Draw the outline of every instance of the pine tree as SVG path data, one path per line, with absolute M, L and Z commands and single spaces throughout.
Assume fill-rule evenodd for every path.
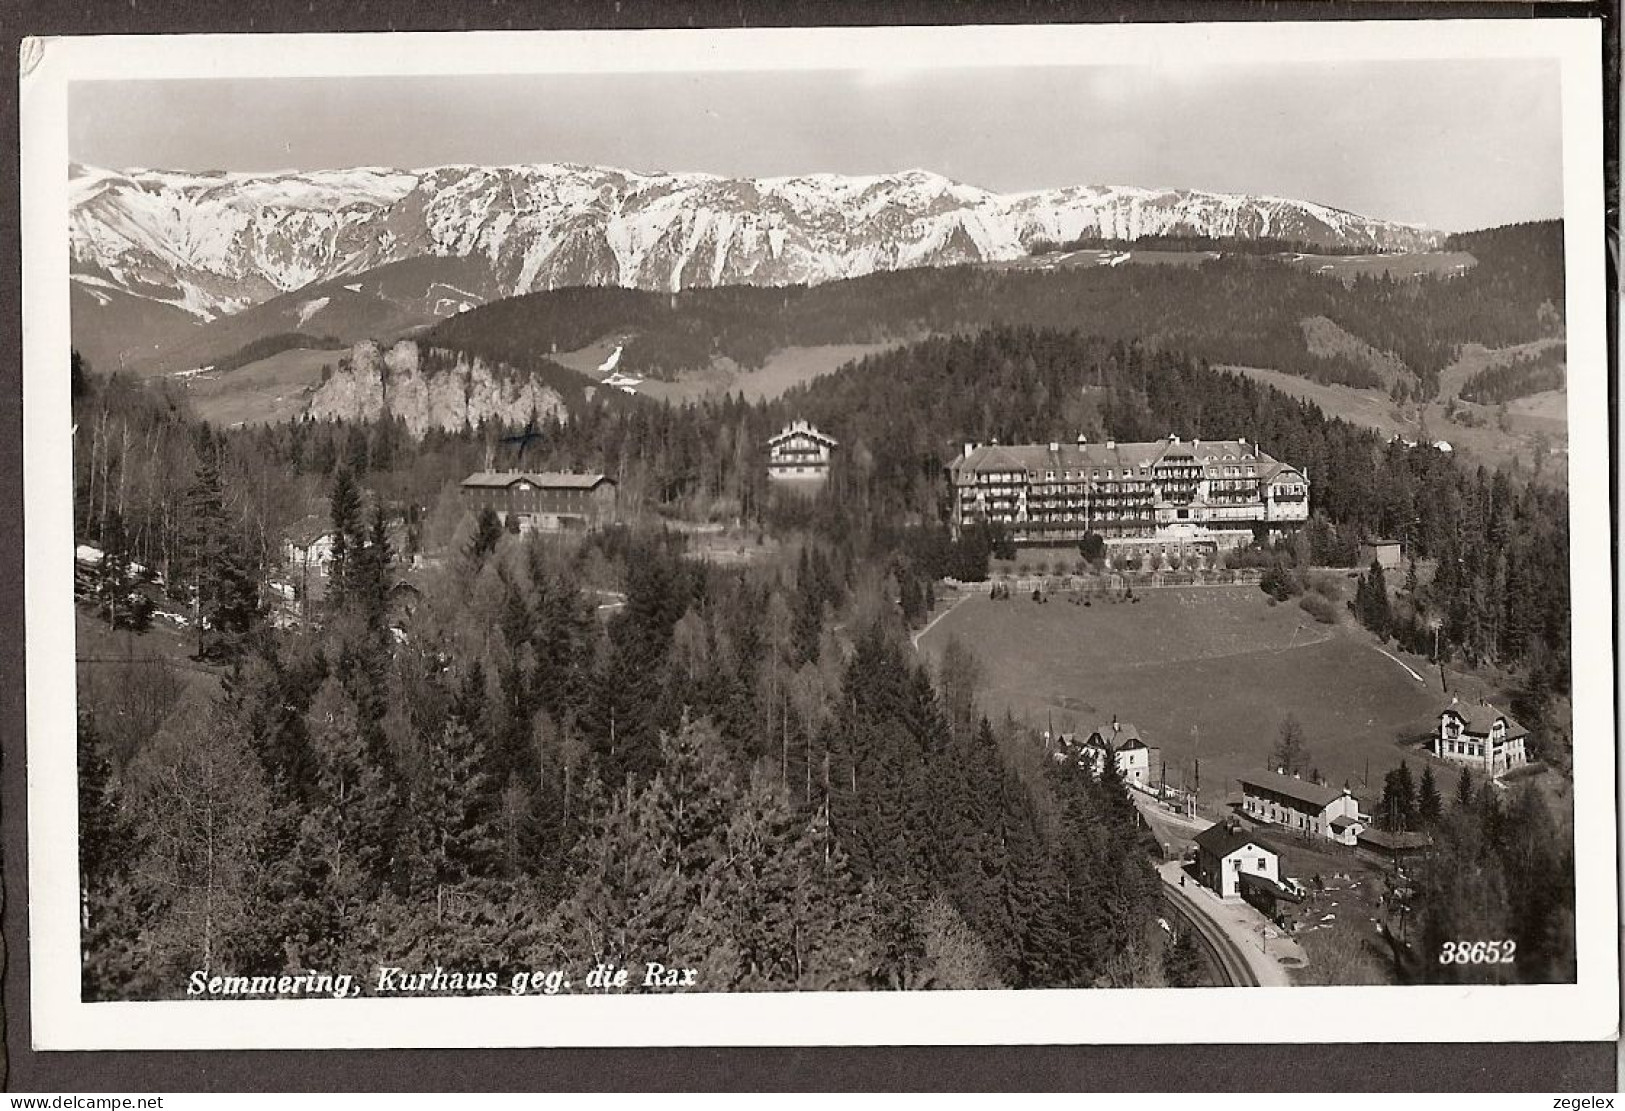
M 119 998 L 142 979 L 141 933 L 152 905 L 152 895 L 136 883 L 135 870 L 143 850 L 140 832 L 126 804 L 126 791 L 116 777 L 90 715 L 81 710 L 78 719 L 78 837 L 82 932 L 81 996 L 86 1001 Z
M 290 881 L 298 893 L 299 906 L 289 908 L 299 925 L 293 929 L 303 961 L 330 962 L 363 959 L 371 911 L 391 872 L 397 850 L 398 802 L 393 781 L 371 752 L 360 710 L 336 675 L 327 679 L 313 698 L 305 721 L 315 776 L 310 799 L 291 808 L 297 831 L 289 830 L 294 846 L 286 861 L 297 877 Z
M 348 593 L 355 579 L 353 563 L 360 555 L 365 545 L 365 532 L 360 491 L 349 468 L 341 466 L 335 472 L 329 497 L 332 544 L 329 572 L 328 600 L 332 609 L 343 609 L 348 601 Z
M 1421 776 L 1417 794 L 1416 809 L 1417 819 L 1423 829 L 1433 829 L 1442 817 L 1443 810 L 1442 799 L 1438 790 L 1431 765 L 1426 765 Z
M 502 843 L 500 833 L 501 787 L 488 772 L 490 761 L 478 733 L 461 718 L 453 716 L 430 747 L 427 785 L 415 808 L 425 851 L 426 877 L 431 893 L 437 888 L 491 876 L 501 871 Z
M 1402 760 L 1396 773 L 1396 782 L 1399 812 L 1401 821 L 1400 828 L 1406 830 L 1415 828 L 1417 817 L 1415 781 L 1406 761 Z
M 829 837 L 818 815 L 810 822 L 796 815 L 782 790 L 770 777 L 759 776 L 730 802 L 728 823 L 717 831 L 717 850 L 696 882 L 695 904 L 676 945 L 703 965 L 705 981 L 726 990 L 831 990 L 870 986 L 876 970 L 869 924 L 874 912 L 849 875 L 840 850 L 828 851 Z
M 1372 563 L 1357 585 L 1355 608 L 1362 624 L 1381 638 L 1387 638 L 1392 625 L 1392 616 L 1383 569 L 1378 561 L 1373 559 Z
M 234 661 L 241 655 L 251 634 L 264 616 L 255 574 L 248 562 L 248 555 L 241 547 L 231 546 L 224 550 L 219 558 L 213 591 L 215 602 L 211 620 L 215 633 L 215 654 Z
M 218 449 L 205 427 L 199 442 L 197 471 L 186 497 L 185 514 L 181 544 L 180 572 L 190 587 L 199 658 L 207 656 L 206 629 L 211 626 L 224 589 L 222 568 L 230 549 L 218 463 Z
M 1378 822 L 1381 827 L 1390 831 L 1406 831 L 1414 829 L 1417 823 L 1417 801 L 1415 784 L 1407 764 L 1403 760 L 1399 766 L 1386 773 L 1383 794 L 1379 805 Z
M 1463 766 L 1459 775 L 1455 792 L 1455 804 L 1458 809 L 1469 807 L 1472 803 L 1474 795 L 1474 788 L 1471 773 L 1469 767 Z
M 469 555 L 476 564 L 482 563 L 496 548 L 504 533 L 501 519 L 494 509 L 486 505 L 481 511 L 477 519 L 475 534 L 470 542 Z

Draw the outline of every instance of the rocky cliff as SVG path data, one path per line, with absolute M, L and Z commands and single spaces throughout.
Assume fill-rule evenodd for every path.
M 453 431 L 488 419 L 518 423 L 564 413 L 564 402 L 559 393 L 531 374 L 464 355 L 427 359 L 423 348 L 415 341 L 400 341 L 386 351 L 370 341 L 356 345 L 312 397 L 308 414 L 317 419 L 369 420 L 389 415 L 401 418 L 416 437 L 431 428 Z

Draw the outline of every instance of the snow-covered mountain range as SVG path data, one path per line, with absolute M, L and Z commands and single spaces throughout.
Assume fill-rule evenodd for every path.
M 1339 248 L 1424 249 L 1437 245 L 1440 235 L 1414 225 L 1368 218 L 1318 204 L 1281 198 L 1108 186 L 1080 186 L 1015 194 L 993 193 L 920 170 L 877 176 L 814 175 L 749 180 L 690 173 L 644 173 L 569 164 L 540 164 L 506 167 L 452 166 L 413 171 L 376 168 L 280 173 L 114 171 L 78 165 L 71 169 L 71 268 L 81 303 L 103 306 L 136 298 L 158 310 L 206 321 L 306 286 L 424 255 L 477 260 L 499 296 L 576 285 L 617 285 L 649 289 L 738 284 L 814 283 L 885 270 L 1020 258 L 1038 240 L 1062 242 L 1091 234 L 1122 238 L 1161 234 L 1280 238 Z M 450 310 L 486 295 L 444 290 Z

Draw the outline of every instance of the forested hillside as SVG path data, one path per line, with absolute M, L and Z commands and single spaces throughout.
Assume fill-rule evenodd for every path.
M 556 964 L 579 973 L 603 960 L 638 968 L 649 958 L 696 969 L 701 991 L 1128 986 L 1160 983 L 1155 934 L 1156 883 L 1120 781 L 1097 782 L 1075 766 L 1034 764 L 1030 741 L 977 715 L 975 664 L 964 658 L 932 677 L 912 655 L 878 578 L 815 545 L 774 567 L 724 572 L 690 561 L 663 535 L 613 530 L 576 542 L 477 533 L 421 585 L 410 617 L 393 608 L 397 553 L 342 466 L 329 491 L 340 547 L 317 621 L 279 633 L 255 619 L 239 638 L 214 643 L 224 694 L 177 699 L 158 731 L 123 750 L 107 742 L 112 714 L 89 704 L 80 720 L 81 858 L 86 889 L 86 999 L 177 997 L 195 967 L 251 975 L 313 969 L 367 971 L 380 966 L 508 973 Z M 202 441 L 199 466 L 231 470 L 240 445 Z M 605 622 L 594 607 L 602 583 L 624 590 L 625 604 Z M 198 550 L 220 557 L 217 521 Z
M 224 689 L 167 687 L 140 732 L 112 706 L 87 703 L 81 724 L 89 998 L 173 995 L 198 963 L 245 972 L 394 963 L 520 967 L 550 958 L 638 961 L 658 936 L 664 953 L 703 967 L 706 988 L 1073 986 L 1160 983 L 1154 878 L 1121 788 L 1044 759 L 1018 725 L 981 722 L 973 658 L 928 674 L 906 647 L 938 577 L 964 562 L 944 529 L 943 467 L 965 439 L 1247 437 L 1311 475 L 1314 518 L 1295 543 L 1255 554 L 1287 573 L 1308 562 L 1350 565 L 1365 533 L 1399 534 L 1438 569 L 1378 631 L 1414 648 L 1438 638 L 1442 656 L 1494 662 L 1524 676 L 1518 714 L 1549 746 L 1559 742 L 1570 651 L 1567 506 L 1563 495 L 1376 438 L 1283 395 L 1164 348 L 1046 329 L 1002 327 L 873 356 L 766 405 L 724 399 L 683 407 L 591 400 L 512 444 L 513 424 L 411 436 L 402 421 L 292 423 L 218 433 L 198 424 L 169 391 L 74 369 L 76 534 L 147 568 L 177 607 L 209 620 L 194 653 Z M 462 519 L 448 485 L 492 458 L 526 467 L 603 470 L 619 479 L 628 516 L 646 524 L 572 539 L 519 538 Z M 341 540 L 327 596 L 307 622 L 272 629 L 263 590 L 282 534 L 317 491 Z M 791 415 L 810 418 L 843 444 L 828 487 L 812 501 L 774 498 L 761 471 L 762 444 Z M 680 539 L 646 523 L 663 513 L 742 519 L 784 547 L 740 569 L 686 559 Z M 442 561 L 412 575 L 414 601 L 393 590 L 405 556 L 436 526 Z M 1561 960 L 1530 952 L 1518 975 L 1561 976 Z M 199 855 L 198 822 L 228 834 Z
M 540 293 L 497 302 L 454 316 L 431 331 L 430 342 L 521 365 L 622 333 L 629 337 L 622 369 L 670 371 L 699 367 L 722 355 L 750 368 L 782 346 L 861 342 L 965 331 L 1000 323 L 1070 329 L 1182 351 L 1218 363 L 1266 366 L 1321 381 L 1359 386 L 1385 385 L 1366 362 L 1334 353 L 1310 354 L 1300 322 L 1323 316 L 1379 351 L 1394 354 L 1415 378 L 1420 396 L 1433 397 L 1440 373 L 1463 342 L 1502 346 L 1560 333 L 1563 307 L 1561 224 L 1547 222 L 1472 234 L 1451 245 L 1480 255 L 1480 264 L 1457 276 L 1341 280 L 1262 257 L 1226 257 L 1191 267 L 1064 268 L 1048 271 L 993 271 L 967 267 L 902 271 L 809 287 L 708 289 L 671 294 L 585 289 Z
M 1462 399 L 1482 404 L 1496 404 L 1551 390 L 1562 389 L 1566 383 L 1566 344 L 1558 343 L 1534 353 L 1499 363 L 1476 373 L 1465 382 L 1458 393 Z

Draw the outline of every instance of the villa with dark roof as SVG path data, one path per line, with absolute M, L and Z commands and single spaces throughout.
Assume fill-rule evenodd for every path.
M 1060 734 L 1061 747 L 1056 756 L 1064 759 L 1069 754 L 1098 777 L 1104 769 L 1106 758 L 1114 760 L 1125 781 L 1132 785 L 1149 786 L 1152 780 L 1152 771 L 1161 750 L 1146 743 L 1135 725 L 1118 721 L 1115 714 L 1111 721 L 1084 731 Z
M 1152 767 L 1159 750 L 1147 744 L 1133 723 L 1120 723 L 1114 715 L 1110 723 L 1100 725 L 1091 730 L 1084 743 L 1113 753 L 1119 770 L 1125 780 L 1132 785 L 1149 785 L 1152 777 Z
M 1453 701 L 1440 713 L 1439 729 L 1432 746 L 1433 756 L 1484 771 L 1494 778 L 1528 763 L 1526 743 L 1529 732 L 1515 720 L 1486 701 L 1475 703 Z
M 1278 535 L 1308 519 L 1308 475 L 1301 470 L 1276 460 L 1245 439 L 1183 441 L 1176 435 L 1154 442 L 1091 444 L 1081 434 L 1075 442 L 1000 446 L 972 444 L 948 467 L 953 488 L 952 525 L 956 532 L 977 521 L 1002 523 L 1017 543 L 1070 546 L 1092 531 L 1115 550 L 1147 541 L 1160 541 L 1162 551 L 1133 554 L 1167 555 L 1168 547 L 1217 549 L 1246 544 L 1259 528 Z
M 461 482 L 461 492 L 466 505 L 477 514 L 488 507 L 496 512 L 505 525 L 512 519 L 521 531 L 581 528 L 613 518 L 616 505 L 616 483 L 604 474 L 504 471 L 474 473 Z
M 1359 802 L 1349 789 L 1328 787 L 1275 771 L 1244 774 L 1238 777 L 1243 793 L 1242 811 L 1252 820 L 1271 824 L 1305 835 L 1320 836 L 1348 845 L 1356 844 L 1359 835 L 1370 823 L 1359 811 Z

